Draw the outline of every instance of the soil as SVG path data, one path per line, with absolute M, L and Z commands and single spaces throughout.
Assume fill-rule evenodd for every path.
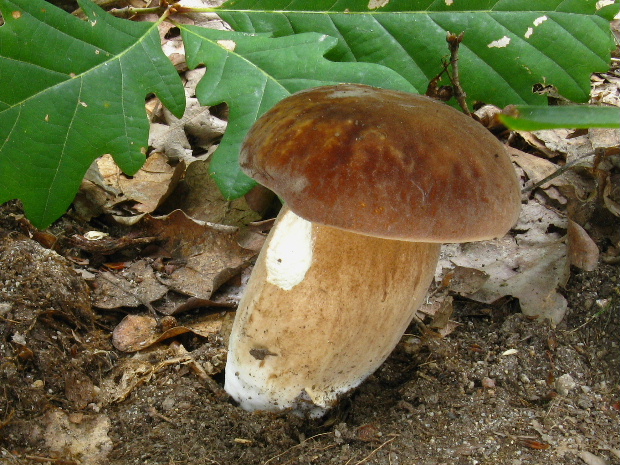
M 566 289 L 571 311 L 557 328 L 522 316 L 516 301 L 507 299 L 490 307 L 458 299 L 454 319 L 461 325 L 445 339 L 412 327 L 386 363 L 348 398 L 324 418 L 312 420 L 290 414 L 247 413 L 236 406 L 222 389 L 225 354 L 225 334 L 202 337 L 190 333 L 129 355 L 113 348 L 110 334 L 124 313 L 94 310 L 89 303 L 90 294 L 69 247 L 54 246 L 73 262 L 45 247 L 47 235 L 32 234 L 16 206 L 9 203 L 0 213 L 0 253 L 3 265 L 0 274 L 0 464 L 228 464 L 367 464 L 384 465 L 497 464 L 516 465 L 548 462 L 575 465 L 620 464 L 620 344 L 620 266 L 601 264 L 595 272 L 575 271 Z M 82 227 L 66 217 L 52 229 L 61 238 Z M 204 308 L 191 311 L 189 317 L 211 311 Z

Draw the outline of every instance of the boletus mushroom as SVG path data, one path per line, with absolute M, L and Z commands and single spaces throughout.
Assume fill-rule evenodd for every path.
M 239 306 L 230 338 L 224 389 L 246 410 L 291 410 L 317 417 L 336 404 L 339 398 L 357 386 L 383 363 L 401 338 L 423 300 L 435 273 L 441 243 L 479 241 L 505 235 L 517 220 L 520 208 L 519 182 L 503 145 L 480 124 L 449 106 L 423 96 L 361 85 L 350 84 L 319 87 L 299 92 L 281 101 L 257 121 L 245 140 L 239 160 L 247 174 L 276 193 L 285 203 L 256 262 Z

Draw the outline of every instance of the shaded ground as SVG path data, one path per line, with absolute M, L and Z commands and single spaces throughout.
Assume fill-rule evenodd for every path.
M 22 235 L 24 223 L 19 221 L 18 211 L 8 207 L 1 214 L 0 252 L 3 264 L 0 277 L 0 464 L 60 463 L 159 464 L 384 464 L 536 464 L 546 462 L 570 464 L 620 464 L 620 345 L 620 286 L 618 265 L 602 265 L 594 273 L 575 272 L 566 290 L 571 309 L 565 321 L 556 329 L 519 315 L 516 303 L 509 300 L 492 308 L 459 301 L 455 318 L 462 326 L 445 339 L 423 335 L 413 326 L 385 365 L 333 414 L 316 422 L 289 415 L 249 414 L 234 406 L 222 389 L 224 334 L 203 338 L 190 333 L 135 355 L 118 352 L 111 344 L 110 332 L 124 314 L 90 310 L 88 288 L 66 260 Z M 69 231 L 77 226 L 62 220 L 57 227 Z M 197 308 L 192 315 L 210 311 Z

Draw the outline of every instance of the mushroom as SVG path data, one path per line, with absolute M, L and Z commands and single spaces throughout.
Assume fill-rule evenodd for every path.
M 239 163 L 247 174 L 276 193 L 285 203 L 258 258 L 237 311 L 230 338 L 224 388 L 245 410 L 291 410 L 317 418 L 377 369 L 396 346 L 422 302 L 435 273 L 441 243 L 477 241 L 503 236 L 517 220 L 520 208 L 519 181 L 502 144 L 480 124 L 451 107 L 420 95 L 353 84 L 344 84 L 303 90 L 281 101 L 258 120 L 244 142 Z

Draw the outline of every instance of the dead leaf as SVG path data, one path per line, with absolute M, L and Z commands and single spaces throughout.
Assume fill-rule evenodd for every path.
M 75 202 L 76 211 L 83 217 L 89 219 L 104 213 L 122 215 L 151 212 L 161 205 L 175 188 L 185 169 L 181 162 L 172 167 L 163 153 L 153 152 L 147 159 L 144 165 L 134 176 L 130 177 L 123 174 L 110 155 L 105 155 L 96 160 L 90 168 L 87 173 Z
M 451 296 L 447 296 L 442 302 L 438 310 L 434 313 L 432 321 L 429 327 L 436 330 L 445 328 L 448 324 L 454 310 L 453 305 L 453 299 Z
M 188 134 L 192 136 L 194 145 L 207 150 L 214 142 L 222 137 L 226 129 L 227 125 L 226 121 L 222 120 L 211 113 L 210 107 L 202 106 L 194 96 L 187 99 L 187 106 L 184 114 L 181 119 L 175 117 L 170 111 L 165 108 L 163 113 L 166 123 L 172 128 L 176 129 L 181 128 Z
M 193 151 L 183 127 L 177 126 L 172 126 L 160 123 L 152 123 L 150 127 L 149 138 L 149 145 L 155 151 L 165 153 L 170 160 L 176 162 L 183 160 L 187 164 L 193 161 Z
M 485 271 L 474 268 L 456 266 L 445 274 L 441 284 L 452 292 L 463 295 L 475 293 L 482 288 L 490 276 Z
M 513 161 L 524 170 L 525 173 L 532 184 L 536 184 L 557 171 L 560 167 L 560 166 L 545 159 L 522 151 L 512 147 L 508 147 L 507 149 Z M 558 183 L 564 184 L 568 181 L 555 178 L 540 186 L 543 188 L 547 187 L 552 184 L 558 185 Z
M 575 454 L 582 459 L 585 464 L 590 465 L 607 465 L 607 461 L 600 457 L 587 451 L 579 451 Z
M 150 347 L 155 344 L 186 333 L 191 332 L 202 337 L 206 337 L 220 333 L 224 327 L 224 322 L 235 312 L 221 312 L 200 317 L 184 324 L 165 329 L 160 326 L 156 319 L 148 315 L 128 315 L 114 328 L 112 341 L 115 348 L 124 352 L 136 352 Z
M 123 307 L 136 307 L 143 305 L 149 307 L 152 302 L 165 296 L 169 288 L 159 282 L 152 267 L 144 260 L 139 260 L 117 273 L 107 272 L 101 272 L 97 276 L 93 293 L 93 306 L 104 309 L 113 309 Z
M 463 295 L 477 301 L 490 304 L 503 297 L 509 295 L 519 299 L 521 309 L 524 314 L 550 320 L 556 324 L 561 320 L 567 309 L 567 301 L 558 291 L 567 281 L 569 274 L 569 266 L 566 247 L 561 234 L 553 231 L 561 231 L 567 229 L 567 220 L 557 212 L 545 207 L 536 198 L 532 198 L 527 204 L 523 205 L 521 216 L 514 230 L 519 232 L 514 236 L 508 235 L 497 240 L 462 244 L 448 244 L 443 247 L 437 274 L 436 281 L 443 282 L 445 276 L 456 266 L 480 270 L 488 274 L 489 278 L 477 292 Z
M 572 265 L 587 271 L 594 271 L 598 265 L 599 253 L 598 247 L 585 230 L 577 223 L 569 219 L 568 226 L 568 249 L 570 262 Z
M 520 438 L 519 441 L 521 444 L 531 449 L 540 450 L 545 450 L 550 448 L 551 446 L 550 444 L 539 441 L 534 439 L 526 438 Z
M 134 352 L 148 347 L 154 343 L 158 336 L 158 325 L 155 317 L 144 315 L 130 315 L 124 317 L 122 321 L 114 328 L 112 335 L 112 341 L 115 348 L 124 352 Z
M 154 152 L 147 159 L 143 167 L 132 177 L 128 177 L 118 171 L 109 175 L 110 183 L 116 181 L 123 198 L 123 202 L 133 201 L 136 204 L 131 207 L 137 212 L 142 213 L 149 213 L 155 210 L 158 206 L 162 204 L 175 187 L 184 171 L 185 167 L 181 162 L 174 167 L 168 164 L 167 158 L 162 152 Z
M 261 219 L 260 215 L 251 209 L 243 197 L 233 200 L 228 200 L 224 198 L 210 173 L 208 161 L 197 161 L 188 166 L 184 180 L 184 184 L 187 188 L 188 194 L 185 198 L 177 202 L 177 208 L 181 209 L 194 219 L 215 223 L 237 226 L 243 226 Z
M 148 215 L 141 220 L 140 226 L 147 234 L 159 237 L 162 242 L 161 246 L 168 257 L 182 264 L 170 272 L 159 276 L 159 281 L 175 291 L 185 295 L 210 300 L 213 292 L 247 266 L 256 253 L 242 248 L 237 241 L 238 228 L 193 220 L 179 209 L 163 217 L 153 217 Z

